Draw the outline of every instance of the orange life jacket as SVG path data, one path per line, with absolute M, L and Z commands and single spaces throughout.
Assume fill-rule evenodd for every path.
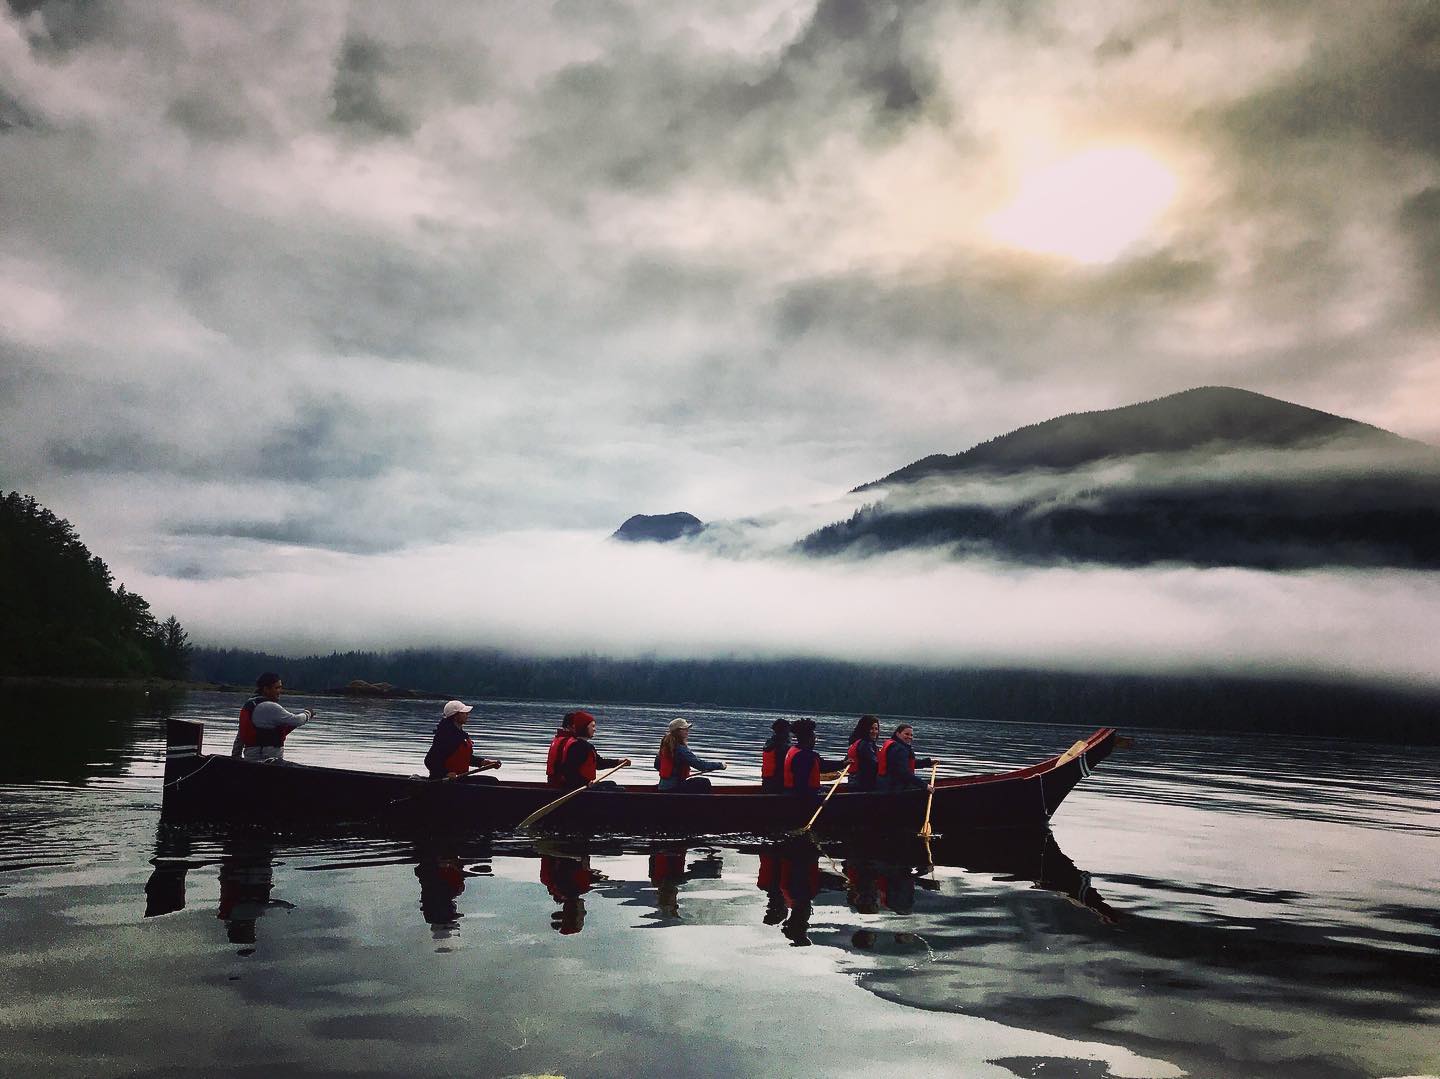
M 443 766 L 446 773 L 463 774 L 469 770 L 473 754 L 473 740 L 466 736 L 460 744 L 445 760 Z
M 818 753 L 812 750 L 802 750 L 802 747 L 795 746 L 790 748 L 786 756 L 783 771 L 785 788 L 790 789 L 800 786 L 818 790 L 820 783 L 820 759 Z M 803 751 L 809 752 L 811 756 L 810 766 L 808 776 L 796 776 L 794 762 L 797 755 Z
M 880 746 L 880 765 L 876 770 L 876 775 L 886 775 L 890 769 L 890 745 L 905 745 L 900 739 L 892 738 L 887 738 L 883 746 Z M 904 771 L 908 775 L 914 775 L 914 753 L 903 753 L 904 763 Z
M 676 763 L 672 746 L 668 748 L 663 745 L 657 755 L 656 766 L 662 780 L 667 780 L 673 777 L 683 782 L 690 776 L 691 770 L 688 765 Z

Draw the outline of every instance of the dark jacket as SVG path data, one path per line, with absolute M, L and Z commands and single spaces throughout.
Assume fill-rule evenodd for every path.
M 562 787 L 571 788 L 583 786 L 594 779 L 598 770 L 614 768 L 620 764 L 620 759 L 606 758 L 599 756 L 592 743 L 585 739 L 577 736 L 570 741 L 560 762 L 559 773 Z
M 773 773 L 768 776 L 763 775 L 763 763 L 761 784 L 762 790 L 773 791 L 784 791 L 783 767 L 784 761 L 792 742 L 790 732 L 774 732 L 765 744 L 762 751 L 762 763 L 764 754 L 770 753 L 774 754 L 775 767 Z
M 852 744 L 847 755 L 851 766 L 846 783 L 846 790 L 864 791 L 875 790 L 877 783 L 877 774 L 879 745 L 878 741 L 867 737 L 861 737 Z
M 915 775 L 916 767 L 930 768 L 934 762 L 931 758 L 918 759 L 910 745 L 896 738 L 890 741 L 887 748 L 886 775 L 879 777 L 878 786 L 880 790 L 895 791 L 925 787 L 929 784 Z
M 445 777 L 449 773 L 445 763 L 463 744 L 470 743 L 471 753 L 467 767 L 475 767 L 482 763 L 483 758 L 473 753 L 473 744 L 467 734 L 450 719 L 442 719 L 435 729 L 431 746 L 425 757 L 425 764 L 430 778 L 437 779 Z

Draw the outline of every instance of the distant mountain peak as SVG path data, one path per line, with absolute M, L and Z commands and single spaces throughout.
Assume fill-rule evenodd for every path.
M 612 535 L 612 539 L 628 542 L 669 542 L 698 533 L 704 526 L 702 520 L 687 512 L 680 511 L 659 515 L 637 514 L 626 520 Z
M 957 454 L 933 454 L 853 490 L 859 491 L 941 475 L 971 471 L 1004 473 L 1037 469 L 1066 470 L 1105 459 L 1157 453 L 1186 453 L 1204 449 L 1227 450 L 1251 448 L 1292 449 L 1342 438 L 1387 449 L 1414 448 L 1414 443 L 1374 426 L 1243 389 L 1224 386 L 1202 386 L 1119 408 L 1068 414 L 1013 430 Z

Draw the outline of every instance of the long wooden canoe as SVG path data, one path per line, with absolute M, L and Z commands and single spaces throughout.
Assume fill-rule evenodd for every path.
M 538 782 L 431 781 L 414 777 L 299 764 L 253 762 L 203 752 L 203 723 L 168 719 L 163 812 L 172 818 L 239 819 L 308 825 L 318 821 L 424 817 L 442 821 L 447 827 L 497 831 L 509 829 L 564 792 Z M 808 796 L 762 793 L 757 786 L 717 786 L 708 794 L 660 792 L 652 784 L 587 791 L 541 820 L 536 827 L 556 832 L 629 834 L 770 835 L 801 827 L 819 803 Z M 1068 793 L 1113 751 L 1117 731 L 1104 727 L 1064 752 L 1031 766 L 1007 772 L 939 779 L 934 794 L 930 825 L 935 832 L 961 832 L 976 829 L 1044 829 Z M 830 833 L 850 830 L 917 831 L 924 820 L 926 793 L 923 789 L 902 793 L 848 792 L 842 787 L 827 806 L 816 828 Z

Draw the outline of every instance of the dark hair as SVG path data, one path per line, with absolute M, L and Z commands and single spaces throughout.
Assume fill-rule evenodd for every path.
M 780 733 L 789 733 L 791 729 L 791 724 L 787 719 L 781 718 L 774 721 L 771 726 L 773 731 Z
M 908 723 L 900 723 L 894 730 L 892 737 L 898 737 L 901 732 L 908 729 L 913 729 L 913 725 Z
M 858 740 L 868 736 L 869 727 L 873 724 L 878 724 L 878 718 L 873 715 L 867 714 L 860 717 L 850 735 L 848 740 L 848 744 L 852 744 Z
M 273 672 L 264 672 L 257 677 L 256 684 L 257 690 L 262 691 L 275 684 L 281 681 L 281 676 Z
M 813 748 L 816 740 L 816 733 L 814 721 L 802 720 L 793 725 L 792 729 L 798 746 L 802 748 Z

